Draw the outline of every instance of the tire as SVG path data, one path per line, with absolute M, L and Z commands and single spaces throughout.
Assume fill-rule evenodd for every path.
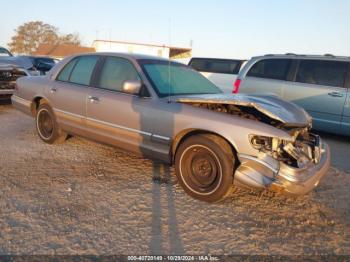
M 67 137 L 67 134 L 60 129 L 55 116 L 51 107 L 45 102 L 41 102 L 36 112 L 36 126 L 39 137 L 46 143 L 51 144 L 57 143 L 61 143 L 65 141 Z
M 210 134 L 198 134 L 190 137 L 180 144 L 175 156 L 175 166 L 176 174 L 180 184 L 186 193 L 199 200 L 207 202 L 218 202 L 231 195 L 234 189 L 233 183 L 236 159 L 236 155 L 229 144 L 225 140 L 218 136 Z

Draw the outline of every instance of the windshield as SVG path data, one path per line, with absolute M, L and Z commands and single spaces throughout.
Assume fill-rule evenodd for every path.
M 168 96 L 188 94 L 213 94 L 222 93 L 219 88 L 212 83 L 199 73 L 188 66 L 177 63 L 159 60 L 139 60 L 144 72 L 151 83 L 160 97 L 164 97 Z
M 41 58 L 34 58 L 34 61 L 35 65 L 40 65 L 38 64 L 43 63 L 53 65 L 55 64 L 55 61 L 53 59 L 49 58 L 43 58 L 39 57 Z
M 7 50 L 8 49 L 2 48 L 0 47 L 0 56 L 7 56 L 8 57 L 13 55 Z

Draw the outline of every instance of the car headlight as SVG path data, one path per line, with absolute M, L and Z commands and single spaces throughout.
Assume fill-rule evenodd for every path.
M 256 149 L 260 151 L 262 150 L 265 151 L 277 151 L 282 141 L 280 138 L 263 136 L 259 135 L 249 135 L 249 140 L 252 146 Z

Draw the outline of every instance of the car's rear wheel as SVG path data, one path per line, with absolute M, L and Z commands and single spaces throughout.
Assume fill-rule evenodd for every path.
M 233 177 L 235 166 L 236 156 L 230 145 L 222 138 L 218 136 L 210 134 L 198 134 L 190 137 L 180 144 L 175 156 L 175 164 L 176 174 L 181 185 L 188 194 L 197 199 L 208 202 L 218 202 L 229 196 L 233 189 Z
M 47 103 L 43 102 L 39 105 L 39 106 L 36 112 L 36 126 L 39 137 L 45 142 L 49 144 L 58 143 L 64 142 L 67 138 L 67 134 L 60 129 L 52 109 L 51 108 Z

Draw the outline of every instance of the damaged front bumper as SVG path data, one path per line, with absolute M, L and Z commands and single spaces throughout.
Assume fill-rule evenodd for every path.
M 18 68 L 10 65 L 0 65 L 0 96 L 5 95 L 12 95 L 14 92 L 16 84 L 16 80 L 20 77 L 27 76 L 31 75 L 30 74 L 28 70 L 22 68 Z
M 259 153 L 258 157 L 254 157 L 242 154 L 239 155 L 240 165 L 237 169 L 234 175 L 234 181 L 236 185 L 252 188 L 267 189 L 296 196 L 305 194 L 309 192 L 317 186 L 322 178 L 326 175 L 330 165 L 330 151 L 328 145 L 321 142 L 319 150 L 319 158 L 315 162 L 310 161 L 309 163 L 301 168 L 293 167 L 279 161 L 264 153 Z

